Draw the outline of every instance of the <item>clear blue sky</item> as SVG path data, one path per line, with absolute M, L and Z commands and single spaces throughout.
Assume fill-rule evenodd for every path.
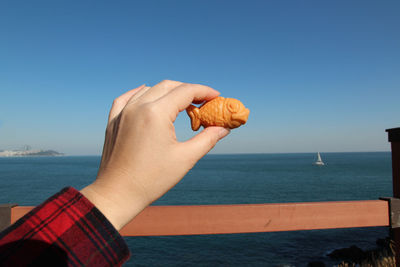
M 34 148 L 53 149 L 72 155 L 101 154 L 107 115 L 113 99 L 127 90 L 144 83 L 153 85 L 164 79 L 207 84 L 220 91 L 223 96 L 238 98 L 251 110 L 248 125 L 235 130 L 215 148 L 214 153 L 365 151 L 389 151 L 385 128 L 400 127 L 400 1 L 163 1 L 0 1 L 0 149 L 18 148 L 27 143 Z M 176 122 L 177 136 L 181 141 L 193 135 L 185 113 Z

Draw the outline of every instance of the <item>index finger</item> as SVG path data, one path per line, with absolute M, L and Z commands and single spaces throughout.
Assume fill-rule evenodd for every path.
M 109 113 L 109 117 L 108 122 L 110 123 L 122 110 L 125 107 L 129 100 L 131 98 L 137 93 L 141 90 L 147 86 L 144 84 L 123 94 L 114 100 L 111 109 Z
M 191 84 L 185 83 L 179 86 L 178 86 L 157 101 L 160 106 L 169 114 L 172 116 L 172 120 L 176 120 L 175 119 L 178 113 L 186 109 L 191 103 L 195 102 L 199 103 L 200 102 L 207 101 L 211 100 L 216 97 L 220 94 L 217 90 L 207 86 L 198 84 Z

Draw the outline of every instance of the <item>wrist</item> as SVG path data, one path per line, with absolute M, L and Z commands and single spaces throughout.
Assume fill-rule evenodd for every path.
M 98 179 L 95 182 L 84 188 L 80 191 L 85 197 L 95 205 L 118 231 L 119 231 L 137 215 L 148 205 L 141 194 L 134 190 L 126 190 L 123 185 L 119 183 L 109 184 Z

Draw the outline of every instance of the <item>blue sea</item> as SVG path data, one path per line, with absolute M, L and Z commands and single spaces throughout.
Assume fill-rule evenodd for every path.
M 372 153 L 321 153 L 325 166 L 312 166 L 317 154 L 273 154 L 207 155 L 192 169 L 180 183 L 153 205 L 239 204 L 350 200 L 375 200 L 382 196 L 392 196 L 391 171 L 391 156 L 389 152 Z M 265 233 L 191 236 L 153 237 L 131 237 L 125 238 L 133 254 L 125 266 L 305 266 L 312 261 L 322 261 L 329 267 L 341 262 L 330 259 L 327 254 L 335 249 L 356 245 L 363 249 L 372 249 L 376 247 L 376 239 L 387 237 L 388 229 L 384 227 L 361 228 Z M 82 157 L 66 157 L 46 157 L 0 158 L 0 203 L 17 203 L 21 205 L 36 205 L 65 186 L 71 186 L 81 189 L 95 179 L 101 157 L 92 156 Z

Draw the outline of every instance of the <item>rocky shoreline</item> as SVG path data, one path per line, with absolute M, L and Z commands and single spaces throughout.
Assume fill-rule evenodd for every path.
M 381 266 L 396 267 L 395 261 L 394 242 L 389 238 L 376 240 L 377 248 L 373 250 L 369 250 L 365 251 L 358 247 L 353 245 L 347 248 L 337 249 L 327 255 L 333 259 L 342 261 L 337 267 L 352 267 L 359 266 L 363 267 L 370 266 Z M 321 261 L 316 261 L 308 263 L 308 267 L 325 267 L 326 265 Z

